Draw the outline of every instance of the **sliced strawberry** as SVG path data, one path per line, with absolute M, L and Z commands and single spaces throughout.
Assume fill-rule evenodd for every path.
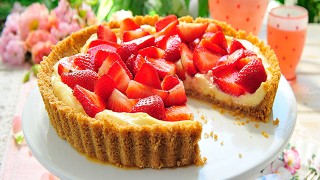
M 145 85 L 158 89 L 161 89 L 161 83 L 158 74 L 157 70 L 150 64 L 148 63 L 144 63 L 139 70 L 134 78 L 134 80 Z
M 117 42 L 117 38 L 115 34 L 110 28 L 110 27 L 106 25 L 102 25 L 100 24 L 97 29 L 97 33 L 98 39 L 104 40 L 107 41 L 115 42 L 115 43 Z
M 108 74 L 103 74 L 105 75 L 101 76 L 99 80 L 98 79 L 94 86 L 94 92 L 102 98 L 107 102 L 107 101 L 110 96 L 112 92 L 116 87 L 116 85 L 114 81 Z
M 197 70 L 194 64 L 193 59 L 193 55 L 191 51 L 189 49 L 186 44 L 182 43 L 180 47 L 181 61 L 182 65 L 184 69 L 187 74 L 193 77 L 197 72 Z
M 179 78 L 180 79 L 183 81 L 186 79 L 186 74 L 183 66 L 181 60 L 180 60 L 176 62 L 175 61 L 176 73 L 176 74 Z
M 74 64 L 79 67 L 79 69 L 83 70 L 87 69 L 91 70 L 95 70 L 93 60 L 93 56 L 92 56 L 89 54 L 81 54 L 77 55 L 74 59 Z
M 133 43 L 137 45 L 137 49 L 142 49 L 146 47 L 153 46 L 155 45 L 155 37 L 152 35 L 146 35 L 148 36 L 144 36 L 140 38 L 129 41 L 128 42 L 124 42 L 124 44 L 131 44 Z
M 165 51 L 163 58 L 169 61 L 174 62 L 175 62 L 180 59 L 180 50 L 181 40 L 179 36 L 178 35 L 174 35 L 172 36 L 165 36 L 162 40 L 158 42 L 157 46 Z
M 118 48 L 116 52 L 120 55 L 123 61 L 126 62 L 128 59 L 132 54 L 136 55 L 138 51 L 138 47 L 136 43 L 129 43 L 131 44 L 122 43 L 119 48 Z
M 215 23 L 209 23 L 208 28 L 207 26 L 206 32 L 211 32 L 215 33 L 219 31 L 223 32 L 222 31 L 222 28 L 218 25 Z
M 209 39 L 215 35 L 217 33 L 209 32 L 205 32 L 202 37 L 202 39 Z
M 92 92 L 78 85 L 76 85 L 73 90 L 73 94 L 76 98 L 81 104 L 87 115 L 93 118 L 98 113 L 104 110 L 106 106 L 106 105 L 102 98 L 99 97 L 99 96 Z
M 89 45 L 89 49 L 90 48 L 100 45 L 104 44 L 109 45 L 115 48 L 118 48 L 119 46 L 120 45 L 114 42 L 104 40 L 100 39 L 96 39 L 96 40 L 91 41 Z
M 203 35 L 206 30 L 208 26 L 208 23 L 189 23 L 181 22 L 178 26 L 178 35 L 180 36 L 183 41 L 189 42 L 193 41 L 198 38 L 199 38 Z
M 130 65 L 131 69 L 132 68 L 131 72 L 132 71 L 134 75 L 136 75 L 144 63 L 151 63 L 148 61 L 143 57 L 139 54 L 134 58 L 136 59 L 133 59 L 131 64 Z
M 165 109 L 164 104 L 160 96 L 156 95 L 152 95 L 141 99 L 134 105 L 131 112 L 133 113 L 138 112 L 144 112 L 157 119 L 162 120 L 165 116 Z
M 202 39 L 200 43 L 200 46 L 204 47 L 209 50 L 213 53 L 223 56 L 228 54 L 227 50 L 222 48 L 216 44 L 214 44 L 211 40 L 210 42 L 210 38 L 208 39 Z
M 242 45 L 243 44 L 236 39 L 234 37 L 231 42 L 231 44 L 229 50 L 229 54 L 231 54 L 237 50 L 239 49 L 243 49 L 246 50 L 246 48 Z
M 220 58 L 221 58 L 221 55 L 216 54 L 212 53 L 205 48 L 201 46 L 197 46 L 194 51 L 193 54 L 193 61 L 195 66 L 201 73 L 205 73 L 207 72 L 215 66 Z
M 123 68 L 126 72 L 130 79 L 134 78 L 130 71 L 122 60 L 119 54 L 112 52 L 105 52 L 102 57 L 103 57 L 104 56 L 105 58 L 102 63 L 102 65 L 100 60 L 96 59 L 95 63 L 97 67 L 100 65 L 100 67 L 98 71 L 98 74 L 101 76 L 106 73 L 107 73 L 109 69 L 112 65 L 114 62 L 118 62 Z M 100 58 L 102 59 L 104 58 Z
M 126 71 L 122 65 L 117 61 L 115 61 L 111 66 L 108 71 L 107 74 L 115 81 L 116 87 L 117 89 L 123 93 L 125 92 L 128 86 L 129 82 L 131 79 L 128 75 Z
M 181 105 L 177 106 L 173 106 L 166 108 L 165 112 L 165 116 L 164 120 L 169 121 L 175 121 L 188 120 L 192 120 L 193 118 L 193 114 L 188 106 L 184 105 Z
M 120 37 L 122 38 L 125 31 L 134 30 L 138 29 L 141 27 L 135 23 L 132 19 L 128 18 L 125 19 L 120 22 Z
M 58 68 L 58 75 L 59 73 L 60 77 L 63 72 L 68 72 L 73 71 L 79 69 L 79 67 L 78 67 L 74 64 L 74 60 L 76 56 L 75 54 L 75 56 L 67 57 L 64 58 L 59 61 Z
M 169 75 L 165 76 L 165 77 L 161 83 L 161 88 L 164 90 L 169 90 L 173 88 L 179 84 L 180 82 L 180 81 L 176 76 L 170 75 Z
M 168 25 L 172 22 L 176 21 L 178 19 L 176 15 L 169 15 L 165 17 L 155 23 L 156 32 L 158 32 L 165 28 Z
M 143 57 L 147 57 L 145 56 L 152 58 L 162 58 L 164 56 L 165 52 L 165 51 L 157 47 L 153 46 L 150 46 L 139 50 L 138 53 L 139 54 L 143 56 Z
M 169 36 L 174 35 L 178 33 L 178 30 L 177 25 L 180 23 L 178 22 L 180 21 L 176 20 L 170 23 L 164 28 L 158 32 L 153 35 L 157 38 L 160 36 L 164 35 Z
M 171 89 L 169 91 L 169 95 L 164 101 L 165 106 L 168 107 L 175 105 L 181 105 L 186 104 L 187 100 L 186 94 L 183 83 L 182 81 L 179 81 L 179 84 L 178 84 Z
M 224 34 L 220 31 L 216 33 L 213 36 L 208 39 L 208 40 L 214 44 L 218 45 L 221 48 L 226 51 L 227 51 L 228 45 L 227 47 L 227 42 Z
M 233 78 L 233 80 L 231 81 L 233 81 L 237 78 L 235 77 L 231 77 L 235 75 L 236 76 L 238 72 L 235 66 L 235 64 L 231 63 L 225 63 L 227 64 L 218 65 L 212 68 L 211 71 L 211 72 L 214 77 L 221 78 L 229 78 L 229 79 Z
M 115 47 L 108 44 L 101 44 L 99 45 L 98 45 L 88 49 L 87 52 L 88 53 L 94 57 L 95 57 L 96 53 L 100 50 L 102 50 L 111 52 L 115 52 L 117 51 L 117 47 L 116 49 Z
M 99 79 L 99 75 L 94 71 L 90 70 L 74 70 L 76 71 L 65 73 L 67 72 L 65 72 L 61 74 L 61 78 L 62 82 L 66 84 L 71 88 L 73 89 L 76 85 L 79 85 L 91 91 L 93 91 L 95 82 Z
M 148 96 L 154 95 L 158 95 L 159 96 L 163 99 L 165 99 L 168 97 L 169 93 L 168 91 L 156 89 L 152 87 L 145 85 L 142 84 L 133 80 L 132 79 L 129 83 L 128 87 L 126 91 L 127 96 L 130 98 L 138 99 L 139 98 L 144 98 Z
M 115 112 L 130 112 L 133 106 L 136 102 L 135 100 L 130 99 L 124 94 L 119 91 L 120 90 L 114 89 L 111 94 L 106 104 L 107 109 L 109 109 Z
M 266 81 L 267 77 L 267 75 L 263 65 L 261 61 L 257 59 L 255 59 L 251 61 L 241 69 L 238 75 L 238 77 L 235 81 L 235 83 L 236 83 L 243 87 L 247 92 L 252 93 L 253 93 L 260 87 L 261 83 Z
M 237 97 L 244 94 L 245 92 L 245 90 L 240 86 L 234 82 L 229 80 L 225 78 L 218 78 L 214 77 L 213 80 L 215 84 L 216 84 L 219 89 L 225 93 L 235 96 L 237 96 Z
M 139 29 L 127 31 L 124 31 L 123 37 L 123 41 L 126 42 L 136 39 L 149 35 L 151 34 L 147 32 L 142 30 L 140 27 Z
M 146 57 L 146 60 L 152 64 L 158 72 L 160 79 L 162 79 L 167 75 L 174 75 L 176 72 L 176 67 L 174 63 L 161 58 L 157 59 Z

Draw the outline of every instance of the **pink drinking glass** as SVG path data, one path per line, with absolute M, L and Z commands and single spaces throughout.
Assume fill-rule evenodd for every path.
M 275 52 L 277 56 L 280 66 L 281 71 L 288 81 L 292 81 L 296 79 L 296 68 L 300 59 L 303 49 L 305 43 L 306 33 L 308 21 L 308 12 L 305 8 L 298 6 L 281 6 L 274 8 L 269 12 L 267 30 L 267 35 L 268 43 Z
M 220 21 L 224 21 L 231 25 L 238 30 L 239 29 L 245 30 L 247 32 L 251 32 L 255 35 L 258 35 L 263 21 L 264 16 L 266 12 L 269 0 L 209 0 L 209 8 L 212 19 L 213 18 Z

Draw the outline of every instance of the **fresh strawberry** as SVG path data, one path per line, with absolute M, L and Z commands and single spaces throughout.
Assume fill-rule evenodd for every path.
M 211 69 L 211 72 L 214 77 L 221 78 L 227 78 L 233 81 L 235 80 L 238 72 L 235 66 L 235 64 L 231 63 L 227 63 L 225 64 L 217 65 Z
M 179 36 L 178 35 L 175 35 L 171 36 L 165 36 L 162 40 L 158 42 L 157 46 L 165 51 L 164 56 L 163 58 L 169 61 L 174 62 L 175 62 L 180 59 L 180 50 L 181 40 Z
M 90 48 L 100 45 L 104 44 L 109 45 L 115 48 L 118 48 L 119 46 L 120 45 L 114 42 L 104 40 L 100 39 L 96 39 L 96 40 L 91 41 L 89 45 L 89 49 Z
M 151 63 L 144 58 L 144 57 L 139 54 L 138 54 L 134 60 L 133 59 L 132 67 L 133 69 L 132 70 L 134 75 L 136 75 L 144 63 Z
M 255 59 L 251 61 L 241 69 L 238 75 L 238 77 L 235 81 L 235 83 L 236 83 L 243 87 L 247 92 L 252 93 L 253 93 L 260 87 L 261 83 L 266 81 L 267 77 L 267 75 L 263 65 L 261 61 L 257 59 Z
M 205 73 L 207 72 L 214 67 L 217 63 L 221 56 L 221 55 L 216 54 L 212 53 L 208 50 L 205 48 L 201 46 L 197 46 L 194 51 L 193 54 L 193 61 L 195 66 L 201 73 Z
M 124 94 L 119 91 L 120 90 L 114 89 L 111 94 L 106 104 L 107 109 L 109 109 L 115 112 L 130 112 L 133 106 L 136 102 L 135 100 L 131 99 L 130 99 Z
M 162 79 L 167 75 L 174 75 L 176 72 L 176 67 L 174 63 L 161 58 L 157 59 L 146 57 L 145 57 L 147 61 L 151 63 L 155 68 L 158 72 L 160 79 Z M 138 59 L 138 56 L 137 57 Z
M 95 56 L 94 61 L 95 69 L 100 71 L 97 73 L 101 76 L 106 73 L 108 69 L 109 69 L 113 62 L 118 61 L 122 61 L 120 56 L 116 53 L 108 51 L 102 50 L 98 50 L 98 51 Z M 101 70 L 98 69 L 101 68 Z M 103 64 L 103 68 L 102 66 Z
M 84 70 L 87 69 L 91 70 L 95 70 L 93 60 L 93 56 L 92 56 L 89 54 L 81 54 L 77 55 L 74 59 L 74 64 L 79 67 L 80 70 Z
M 179 81 L 179 84 L 178 84 L 171 89 L 169 91 L 169 95 L 164 101 L 165 106 L 167 107 L 175 105 L 181 105 L 186 104 L 187 100 L 186 94 L 183 83 L 182 81 Z
M 232 63 L 236 64 L 238 63 L 240 59 L 247 57 L 253 56 L 257 56 L 256 55 L 253 51 L 249 50 L 239 49 L 235 51 L 232 54 L 228 55 L 226 59 L 224 58 L 219 60 L 218 64 L 217 65 L 225 64 L 228 63 Z
M 65 72 L 61 74 L 61 78 L 62 82 L 66 84 L 71 88 L 73 89 L 76 85 L 79 85 L 91 91 L 93 91 L 95 82 L 99 79 L 99 75 L 94 71 L 90 70 L 74 70 L 76 71 L 65 73 L 67 72 Z
M 137 55 L 133 54 L 127 59 L 127 61 L 125 63 L 128 69 L 134 77 L 135 73 L 136 74 L 134 71 L 134 62 L 136 59 Z
M 76 56 L 75 54 L 75 56 L 67 57 L 64 58 L 59 61 L 58 68 L 58 75 L 59 73 L 60 77 L 63 72 L 68 72 L 73 71 L 79 69 L 79 67 L 78 67 L 74 64 L 74 60 Z
M 186 44 L 182 43 L 180 47 L 181 61 L 182 65 L 184 69 L 187 74 L 193 77 L 197 72 L 197 70 L 194 64 L 193 59 L 193 55 L 191 51 L 189 49 Z
M 139 54 L 143 56 L 143 57 L 147 57 L 145 56 L 152 58 L 162 58 L 164 56 L 165 52 L 165 51 L 157 47 L 153 46 L 150 46 L 139 50 L 138 53 Z
M 95 57 L 96 53 L 100 50 L 102 50 L 111 52 L 115 52 L 118 50 L 115 47 L 108 44 L 101 44 L 99 45 L 98 45 L 88 49 L 87 52 L 88 53 L 94 57 Z
M 134 80 L 145 85 L 158 89 L 161 89 L 161 83 L 158 74 L 157 70 L 150 64 L 148 63 L 144 63 L 139 70 L 136 75 L 135 74 Z
M 209 32 L 205 32 L 202 37 L 202 39 L 209 39 L 215 35 L 217 33 Z
M 141 27 L 135 23 L 132 19 L 128 18 L 125 19 L 120 22 L 120 37 L 122 38 L 125 31 L 134 30 L 138 29 Z
M 137 39 L 151 34 L 147 32 L 142 30 L 140 27 L 139 29 L 127 31 L 124 31 L 123 38 L 123 42 L 127 42 L 135 39 Z
M 132 79 L 129 83 L 128 87 L 126 91 L 127 96 L 130 98 L 138 99 L 139 98 L 144 98 L 148 96 L 155 95 L 159 95 L 162 99 L 166 99 L 168 97 L 169 93 L 168 91 L 156 89 L 152 87 L 142 84 L 133 80 Z
M 94 118 L 96 114 L 102 111 L 106 108 L 106 105 L 102 98 L 99 97 L 99 96 L 92 92 L 78 85 L 76 85 L 73 90 L 73 94 L 76 98 L 81 104 L 87 115 L 93 118 Z
M 165 76 L 165 77 L 161 83 L 161 88 L 164 90 L 170 90 L 176 86 L 180 83 L 180 81 L 176 76 L 170 75 L 169 75 Z
M 158 32 L 165 28 L 168 25 L 172 22 L 176 21 L 178 19 L 176 15 L 169 15 L 165 17 L 155 23 L 156 32 Z
M 193 114 L 187 105 L 180 105 L 178 106 L 173 106 L 166 108 L 165 112 L 165 116 L 164 120 L 169 121 L 175 121 L 188 120 L 192 120 L 193 118 Z
M 180 36 L 183 41 L 189 42 L 193 41 L 198 38 L 199 38 L 203 35 L 206 30 L 208 26 L 208 23 L 189 23 L 181 22 L 178 26 L 178 35 Z
M 177 25 L 180 23 L 178 22 L 180 21 L 176 20 L 174 21 L 173 21 L 166 26 L 166 27 L 154 34 L 154 35 L 157 39 L 158 37 L 164 35 L 169 36 L 174 35 L 178 33 L 178 30 Z
M 116 87 L 117 89 L 123 93 L 125 92 L 128 86 L 129 82 L 131 79 L 128 75 L 126 71 L 122 65 L 117 61 L 115 61 L 111 66 L 108 71 L 107 74 L 115 81 Z
M 226 78 L 218 78 L 214 77 L 213 80 L 214 82 L 220 90 L 227 94 L 234 95 L 232 96 L 237 96 L 237 97 L 244 94 L 245 92 L 245 90 L 240 86 L 234 82 Z
M 162 120 L 165 116 L 165 109 L 164 104 L 160 96 L 156 95 L 152 95 L 141 99 L 134 105 L 131 112 L 133 113 L 138 112 L 144 112 L 157 119 Z
M 239 49 L 243 49 L 246 50 L 246 48 L 241 44 L 242 43 L 237 40 L 238 39 L 233 38 L 231 42 L 231 44 L 229 50 L 229 54 L 231 54 L 237 50 Z
M 122 43 L 119 48 L 118 48 L 116 52 L 120 55 L 123 61 L 126 62 L 128 59 L 132 54 L 136 55 L 138 51 L 138 47 L 136 43 L 129 43 L 131 44 Z
M 176 74 L 179 78 L 180 79 L 183 81 L 186 79 L 186 74 L 183 66 L 181 60 L 180 60 L 176 62 L 175 61 L 176 73 Z
M 110 96 L 112 92 L 116 87 L 116 85 L 114 81 L 108 74 L 104 74 L 104 75 L 99 78 L 101 79 L 98 79 L 94 86 L 94 92 L 102 98 L 107 102 L 107 101 Z
M 224 34 L 220 31 L 216 33 L 213 36 L 208 39 L 210 42 L 217 45 L 224 50 L 227 51 L 228 45 L 227 47 L 227 42 Z
M 222 31 L 222 28 L 218 25 L 215 23 L 209 23 L 208 28 L 207 26 L 206 32 L 211 32 L 215 33 L 219 31 L 223 32 Z
M 208 39 L 202 39 L 200 43 L 200 46 L 204 47 L 212 52 L 212 53 L 217 54 L 223 56 L 228 54 L 227 50 L 222 48 L 216 44 L 214 44 L 211 40 L 210 42 L 210 38 Z
M 146 35 L 148 36 L 144 36 L 140 38 L 139 38 L 126 42 L 123 43 L 126 44 L 130 44 L 135 43 L 137 45 L 137 49 L 143 49 L 143 48 L 155 45 L 155 37 L 152 35 Z
M 130 71 L 122 60 L 119 54 L 112 52 L 105 52 L 101 57 L 103 57 L 104 55 L 105 58 L 102 63 L 97 59 L 96 59 L 95 63 L 97 67 L 100 65 L 100 67 L 98 71 L 98 74 L 101 76 L 106 73 L 107 73 L 109 69 L 112 65 L 114 62 L 118 62 L 122 67 L 125 71 L 130 79 L 134 78 Z M 102 59 L 104 58 L 100 58 Z
M 102 25 L 100 24 L 97 29 L 97 33 L 98 39 L 104 40 L 107 41 L 115 42 L 115 43 L 117 42 L 117 38 L 115 34 L 109 27 L 110 26 L 104 25 Z

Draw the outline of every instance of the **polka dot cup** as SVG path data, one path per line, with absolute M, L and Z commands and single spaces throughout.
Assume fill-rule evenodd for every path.
M 296 79 L 296 68 L 300 59 L 304 46 L 308 21 L 308 11 L 302 7 L 296 6 L 280 6 L 275 8 L 274 8 L 269 12 L 267 30 L 267 35 L 268 43 L 275 52 L 279 61 L 281 71 L 288 81 L 292 81 Z
M 209 0 L 209 8 L 212 19 L 213 18 L 220 21 L 224 21 L 230 24 L 235 28 L 244 30 L 247 32 L 251 32 L 255 35 L 258 35 L 261 27 L 262 23 L 269 1 L 270 0 Z

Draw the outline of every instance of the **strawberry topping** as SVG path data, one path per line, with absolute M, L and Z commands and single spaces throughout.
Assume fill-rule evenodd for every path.
M 161 97 L 157 95 L 153 95 L 141 99 L 134 105 L 131 111 L 132 112 L 144 112 L 157 119 L 164 119 L 165 115 L 165 109 L 164 104 Z

